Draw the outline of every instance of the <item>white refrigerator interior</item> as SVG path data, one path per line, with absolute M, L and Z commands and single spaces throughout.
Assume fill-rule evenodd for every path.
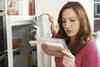
M 6 28 L 8 28 L 9 36 L 8 34 L 9 38 L 8 36 L 9 40 L 8 38 L 9 52 L 12 53 L 8 56 L 12 58 L 9 58 L 9 59 L 14 61 L 9 61 L 10 66 L 8 67 L 14 67 L 14 66 L 18 67 L 16 66 L 21 67 L 28 67 L 28 62 L 27 61 L 30 49 L 28 48 L 28 44 L 29 45 L 27 41 L 28 37 L 29 36 L 25 36 L 25 34 L 26 30 L 27 30 L 31 27 L 33 18 L 33 16 L 10 16 L 6 19 L 9 19 L 7 21 L 9 26 Z M 15 55 L 13 53 L 14 51 L 12 48 L 12 41 L 13 37 L 17 37 L 21 38 L 22 42 L 21 40 L 22 44 L 21 42 L 19 49 L 18 47 L 18 51 L 21 53 L 19 55 Z M 11 56 L 12 54 L 13 54 L 13 56 Z
M 17 63 L 13 65 L 15 65 L 19 67 L 24 67 L 22 66 L 27 67 L 28 65 L 28 63 L 26 63 L 27 58 L 28 54 L 28 51 L 30 51 L 30 47 L 29 49 L 24 47 L 28 46 L 26 45 L 28 45 L 25 39 L 28 39 L 28 36 L 24 35 L 25 33 L 24 32 L 29 28 L 27 27 L 31 28 L 29 27 L 33 26 L 37 28 L 36 35 L 36 39 L 39 37 L 41 37 L 45 39 L 46 38 L 51 38 L 52 34 L 51 36 L 50 23 L 47 16 L 19 16 L 21 17 L 15 16 L 9 16 L 8 21 L 10 24 L 9 28 L 10 26 L 10 32 L 13 36 L 17 36 L 21 38 L 23 40 L 24 40 L 22 44 L 25 44 L 21 46 L 25 48 L 25 49 L 24 48 L 21 52 L 21 55 L 16 56 L 12 59 L 14 59 L 14 63 Z M 40 67 L 49 67 L 47 66 L 51 67 L 56 67 L 55 66 L 53 62 L 53 66 L 52 65 L 51 59 L 54 59 L 44 53 L 41 48 L 41 46 L 37 41 L 37 66 Z M 18 59 L 22 59 L 23 60 L 18 60 Z M 13 37 L 12 37 L 10 41 L 11 41 Z M 23 36 L 20 35 L 21 33 L 22 35 Z M 24 50 L 24 52 L 22 51 Z M 29 34 L 29 31 L 28 32 Z M 14 33 L 11 33 L 12 32 Z M 24 58 L 26 59 L 23 59 Z

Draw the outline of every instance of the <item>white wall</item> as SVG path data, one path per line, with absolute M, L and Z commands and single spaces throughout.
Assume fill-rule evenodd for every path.
M 29 16 L 29 0 L 22 0 L 22 7 L 20 7 L 20 8 L 21 11 L 19 11 L 23 13 L 21 15 Z M 21 10 L 21 8 L 22 8 L 22 9 Z
M 67 0 L 35 0 L 35 5 L 36 15 L 39 15 L 46 12 L 53 16 L 56 20 L 57 19 L 59 11 L 63 4 L 67 2 Z

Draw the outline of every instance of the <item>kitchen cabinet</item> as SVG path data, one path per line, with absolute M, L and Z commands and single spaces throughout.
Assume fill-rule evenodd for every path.
M 94 0 L 94 32 L 100 31 L 100 0 Z

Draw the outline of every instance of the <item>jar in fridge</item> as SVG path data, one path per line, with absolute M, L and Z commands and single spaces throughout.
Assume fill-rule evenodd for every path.
M 7 14 L 10 15 L 19 15 L 21 13 L 18 11 L 21 11 L 21 6 L 22 8 L 21 4 L 22 4 L 21 0 L 8 0 L 7 3 Z

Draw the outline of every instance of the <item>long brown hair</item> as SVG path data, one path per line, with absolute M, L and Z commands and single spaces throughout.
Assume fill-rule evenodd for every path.
M 74 42 L 75 45 L 70 48 L 69 48 L 73 55 L 76 55 L 83 46 L 84 46 L 87 39 L 91 34 L 91 30 L 88 18 L 86 13 L 82 5 L 78 2 L 69 2 L 65 4 L 60 11 L 58 19 L 59 28 L 59 32 L 58 32 L 56 37 L 63 38 L 65 39 L 67 46 L 70 42 L 70 37 L 67 36 L 63 28 L 62 23 L 62 14 L 65 9 L 67 9 L 72 8 L 75 12 L 80 20 L 80 27 L 79 31 L 76 36 L 75 43 Z

